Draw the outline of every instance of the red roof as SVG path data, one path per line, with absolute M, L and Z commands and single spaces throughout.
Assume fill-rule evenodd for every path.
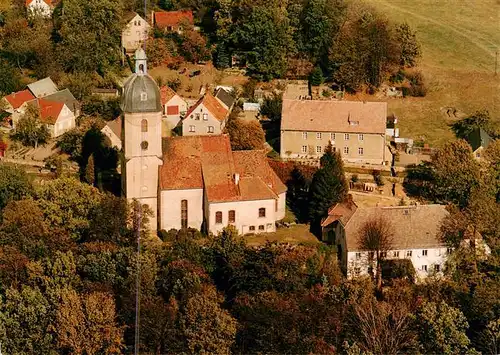
M 43 0 L 46 4 L 52 7 L 53 5 L 51 0 Z M 26 0 L 26 6 L 28 6 L 34 1 L 36 0 Z
M 160 88 L 161 98 L 161 104 L 164 105 L 174 97 L 174 96 L 178 94 L 172 89 L 168 86 L 165 85 Z
M 186 114 L 186 118 L 202 103 L 206 108 L 215 118 L 221 122 L 227 117 L 228 111 L 213 95 L 207 92 L 204 96 L 197 101 L 192 107 L 190 107 Z
M 35 96 L 27 89 L 25 90 L 13 93 L 9 95 L 5 96 L 5 98 L 13 108 L 14 109 L 16 109 L 23 105 L 26 101 L 29 101 L 35 99 Z
M 189 10 L 184 10 L 182 11 L 164 11 L 154 12 L 154 21 L 157 27 L 162 29 L 170 26 L 175 27 L 179 25 L 183 20 L 187 20 L 190 24 L 194 23 L 193 13 Z
M 286 188 L 269 166 L 263 151 L 232 152 L 228 135 L 219 135 L 215 136 L 191 136 L 167 138 L 165 142 L 165 153 L 160 175 L 160 189 L 165 190 L 204 189 L 209 202 L 239 201 L 272 199 L 276 199 L 280 193 L 285 192 Z M 239 183 L 236 182 L 236 174 L 239 174 Z
M 52 125 L 55 124 L 64 106 L 64 103 L 51 101 L 39 98 L 28 103 L 33 104 L 39 108 L 41 122 Z

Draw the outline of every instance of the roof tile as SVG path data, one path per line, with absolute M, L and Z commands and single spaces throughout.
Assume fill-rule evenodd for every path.
M 183 20 L 187 20 L 190 24 L 194 23 L 193 13 L 189 10 L 185 10 L 181 11 L 162 11 L 154 12 L 154 21 L 157 27 L 162 29 L 171 26 L 177 26 Z
M 5 98 L 14 109 L 16 109 L 23 105 L 26 102 L 35 99 L 35 96 L 27 89 L 25 90 L 19 91 L 6 96 L 5 97 Z

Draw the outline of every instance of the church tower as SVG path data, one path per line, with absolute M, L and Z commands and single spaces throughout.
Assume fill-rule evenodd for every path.
M 126 81 L 123 91 L 121 106 L 124 115 L 123 138 L 124 156 L 125 160 L 123 166 L 122 176 L 124 193 L 128 200 L 136 199 L 150 207 L 154 214 L 150 221 L 150 228 L 156 231 L 158 224 L 158 179 L 159 167 L 162 163 L 162 111 L 160 91 L 156 83 L 147 73 L 147 58 L 144 50 L 140 48 L 135 53 L 135 72 Z

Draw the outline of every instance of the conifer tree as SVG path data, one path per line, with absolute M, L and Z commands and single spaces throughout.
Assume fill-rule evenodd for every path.
M 320 234 L 320 227 L 321 219 L 326 216 L 329 208 L 335 203 L 343 201 L 346 198 L 348 190 L 348 185 L 345 177 L 342 159 L 338 152 L 334 152 L 331 143 L 329 143 L 320 161 L 320 169 L 314 174 L 309 193 L 309 215 L 311 222 L 311 231 L 317 234 Z
M 94 185 L 95 179 L 95 169 L 94 158 L 93 154 L 91 154 L 88 159 L 88 161 L 85 170 L 85 181 L 90 184 L 93 185 Z

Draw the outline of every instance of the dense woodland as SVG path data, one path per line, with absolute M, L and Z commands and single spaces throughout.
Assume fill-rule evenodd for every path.
M 154 354 L 177 353 L 336 353 L 353 354 L 440 353 L 447 354 L 470 353 L 497 354 L 500 349 L 500 281 L 499 206 L 500 148 L 498 141 L 488 148 L 484 165 L 473 160 L 470 148 L 464 141 L 456 141 L 441 149 L 430 163 L 408 175 L 407 186 L 420 184 L 425 199 L 450 203 L 451 214 L 442 225 L 443 240 L 455 249 L 445 268 L 446 279 L 431 276 L 424 283 L 415 283 L 406 275 L 385 278 L 381 286 L 369 276 L 355 280 L 346 280 L 339 267 L 335 249 L 323 244 L 294 246 L 269 243 L 258 248 L 245 246 L 245 240 L 230 228 L 216 236 L 203 236 L 197 230 L 161 231 L 158 237 L 147 233 L 144 227 L 150 212 L 117 197 L 71 177 L 69 171 L 59 170 L 55 178 L 37 183 L 20 168 L 0 164 L 0 340 L 5 353 L 74 354 L 129 353 L 134 345 L 136 300 L 139 295 L 140 313 L 140 352 Z M 346 187 L 341 158 L 328 149 L 318 170 L 276 162 L 273 167 L 289 187 L 288 205 L 314 226 L 331 203 L 345 197 Z M 472 231 L 480 233 L 491 249 L 491 255 L 487 257 L 475 250 L 476 246 L 462 243 Z M 137 255 L 137 240 L 140 235 L 141 253 Z

